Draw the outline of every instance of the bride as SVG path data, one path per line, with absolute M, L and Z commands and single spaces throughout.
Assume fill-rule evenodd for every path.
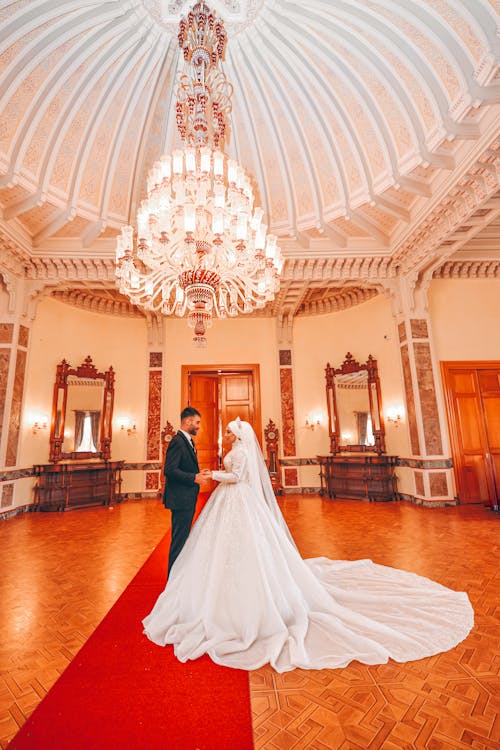
M 367 664 L 383 664 L 390 658 L 402 662 L 419 659 L 453 648 L 466 637 L 473 625 L 473 611 L 466 593 L 455 592 L 421 576 L 362 560 L 344 561 L 322 557 L 302 560 L 276 502 L 263 456 L 251 425 L 238 419 L 229 423 L 225 435 L 232 448 L 224 458 L 225 471 L 212 471 L 212 478 L 220 482 L 207 503 L 171 571 L 167 585 L 143 623 L 148 639 L 161 646 L 173 644 L 176 657 L 184 662 L 206 653 L 218 664 L 251 671 L 269 662 L 276 671 L 283 672 L 296 668 L 315 669 L 343 667 L 355 660 Z

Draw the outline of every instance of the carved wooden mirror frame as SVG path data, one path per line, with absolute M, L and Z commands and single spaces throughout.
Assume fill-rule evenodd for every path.
M 326 391 L 331 455 L 344 451 L 353 452 L 374 452 L 380 455 L 386 452 L 385 441 L 385 428 L 383 419 L 380 383 L 378 372 L 377 362 L 370 354 L 366 363 L 360 363 L 348 352 L 344 361 L 339 368 L 332 368 L 328 362 L 325 369 L 326 381 Z M 373 435 L 375 444 L 372 446 L 355 444 L 347 445 L 340 445 L 341 436 L 338 412 L 335 377 L 341 375 L 350 374 L 363 371 L 367 372 L 368 393 Z
M 53 400 L 50 440 L 50 462 L 56 463 L 62 460 L 87 460 L 91 458 L 98 458 L 105 461 L 109 460 L 111 455 L 112 419 L 114 400 L 114 382 L 115 374 L 112 366 L 104 372 L 98 372 L 92 361 L 91 357 L 87 356 L 83 363 L 74 370 L 64 358 L 57 366 Z M 81 378 L 103 381 L 103 397 L 99 431 L 99 448 L 97 452 L 63 452 L 63 448 L 68 392 L 68 380 L 70 376 Z

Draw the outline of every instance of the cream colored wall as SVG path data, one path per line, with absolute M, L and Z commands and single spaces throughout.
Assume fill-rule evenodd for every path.
M 435 350 L 438 360 L 500 360 L 500 279 L 487 279 L 469 280 L 465 279 L 441 280 L 432 280 L 429 293 L 429 308 L 431 319 Z
M 97 314 L 74 308 L 47 297 L 40 302 L 32 328 L 28 363 L 23 415 L 22 434 L 18 465 L 24 467 L 48 462 L 50 422 L 56 366 L 64 358 L 77 368 L 89 354 L 98 370 L 103 371 L 113 366 L 116 374 L 112 448 L 112 458 L 136 462 L 144 461 L 147 396 L 147 337 L 145 320 Z M 142 490 L 142 472 L 125 471 L 122 488 L 126 493 Z M 116 428 L 120 415 L 129 415 L 137 425 L 138 433 L 133 438 Z M 47 416 L 48 428 L 33 436 L 31 426 L 35 415 Z M 25 481 L 16 494 L 16 506 L 31 502 L 29 488 Z
M 99 371 L 112 365 L 116 373 L 112 450 L 112 459 L 124 459 L 128 462 L 144 462 L 146 453 L 146 426 L 148 394 L 148 352 L 146 323 L 142 320 L 97 314 L 80 310 L 48 298 L 39 304 L 32 330 L 24 404 L 22 434 L 18 465 L 25 467 L 48 461 L 50 421 L 56 365 L 65 357 L 76 368 L 89 353 Z M 177 425 L 181 402 L 181 366 L 192 364 L 258 364 L 260 368 L 261 406 L 263 427 L 269 418 L 279 419 L 279 387 L 276 348 L 276 329 L 274 319 L 243 319 L 216 321 L 209 331 L 208 349 L 196 349 L 192 343 L 192 333 L 185 320 L 169 319 L 164 320 L 164 344 L 152 347 L 164 351 L 164 397 L 162 425 L 168 420 Z M 126 471 L 122 488 L 124 492 L 141 492 L 144 488 L 142 471 Z M 33 481 L 19 480 L 17 484 L 15 505 L 31 503 Z M 47 417 L 48 428 L 33 436 L 31 428 L 34 418 Z M 125 418 L 137 427 L 137 434 L 130 437 L 118 427 Z
M 148 352 L 146 324 L 143 320 L 96 314 L 77 309 L 48 298 L 40 303 L 32 326 L 18 467 L 27 467 L 48 461 L 48 429 L 33 436 L 31 427 L 34 416 L 45 415 L 50 420 L 53 387 L 56 364 L 64 357 L 77 367 L 89 353 L 99 371 L 113 365 L 116 372 L 116 385 L 112 458 L 136 462 L 144 461 L 148 376 Z M 364 362 L 370 353 L 378 359 L 384 413 L 391 407 L 401 407 L 404 403 L 400 359 L 394 320 L 385 297 L 379 296 L 363 304 L 342 312 L 295 319 L 293 331 L 294 366 L 293 370 L 296 413 L 297 457 L 312 457 L 328 451 L 324 370 L 326 363 L 339 367 L 347 351 Z M 165 319 L 163 348 L 165 360 L 164 402 L 162 424 L 169 420 L 176 426 L 181 405 L 181 366 L 192 364 L 260 364 L 263 427 L 270 417 L 280 424 L 279 372 L 277 357 L 276 323 L 272 318 L 243 318 L 216 322 L 208 332 L 208 348 L 195 349 L 191 341 L 192 333 L 184 320 Z M 434 280 L 430 286 L 429 303 L 434 345 L 437 359 L 500 359 L 500 280 Z M 409 442 L 405 422 L 398 428 L 386 423 L 387 453 L 409 456 Z M 31 502 L 32 480 L 21 479 L 16 482 L 15 506 Z M 124 492 L 140 492 L 143 488 L 143 472 L 124 472 Z M 299 473 L 301 486 L 319 486 L 317 467 L 302 467 Z M 412 471 L 398 470 L 401 491 L 413 493 Z M 137 435 L 130 437 L 116 427 L 123 416 L 137 425 Z M 316 414 L 321 414 L 321 425 L 313 431 L 305 427 L 305 419 Z
M 297 433 L 297 452 L 300 457 L 311 457 L 329 452 L 329 447 L 325 385 L 325 367 L 328 361 L 334 367 L 340 367 L 348 351 L 359 361 L 366 361 L 370 354 L 377 359 L 381 385 L 383 412 L 392 407 L 403 407 L 404 401 L 400 359 L 395 324 L 388 301 L 382 296 L 378 296 L 367 302 L 344 311 L 311 317 L 300 317 L 295 319 L 293 332 L 294 354 L 294 380 Z M 405 422 L 397 428 L 386 423 L 386 447 L 389 454 L 408 456 L 409 444 Z M 302 486 L 319 486 L 318 467 L 301 467 L 300 482 Z M 321 414 L 321 425 L 313 431 L 305 427 L 305 421 L 308 416 L 317 413 Z
M 164 345 L 166 369 L 164 416 L 163 424 L 168 419 L 173 425 L 178 426 L 179 412 L 184 405 L 181 401 L 181 365 L 225 365 L 258 364 L 260 368 L 261 410 L 263 428 L 271 417 L 277 423 L 280 417 L 279 376 L 277 361 L 276 326 L 275 320 L 270 318 L 245 318 L 243 315 L 240 319 L 216 320 L 207 333 L 208 344 L 206 348 L 195 348 L 192 342 L 192 331 L 183 319 L 167 318 L 164 323 L 165 339 Z

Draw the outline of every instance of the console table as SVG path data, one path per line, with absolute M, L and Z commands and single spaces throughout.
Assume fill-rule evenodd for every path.
M 357 454 L 351 453 L 347 455 L 339 454 L 317 457 L 320 465 L 321 493 L 331 499 L 337 498 L 356 499 L 375 501 L 388 501 L 396 499 L 397 487 L 394 469 L 396 465 L 397 457 L 385 455 Z
M 38 480 L 34 488 L 35 496 L 35 510 L 46 511 L 64 511 L 78 508 L 113 504 L 121 500 L 121 472 L 124 462 L 120 461 L 82 461 L 80 462 L 64 462 L 53 464 L 34 466 L 34 473 Z

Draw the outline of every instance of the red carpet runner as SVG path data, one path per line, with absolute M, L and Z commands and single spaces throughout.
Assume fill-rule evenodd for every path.
M 9 750 L 152 750 L 249 750 L 253 749 L 248 679 L 248 673 L 215 665 L 207 656 L 182 665 L 174 656 L 172 647 L 160 648 L 151 643 L 142 633 L 141 619 L 150 611 L 165 582 L 169 535 L 162 541 L 101 623 L 10 744 Z

